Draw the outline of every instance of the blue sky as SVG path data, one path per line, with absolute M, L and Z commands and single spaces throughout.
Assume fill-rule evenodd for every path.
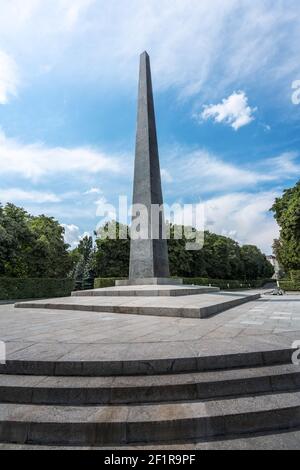
M 278 234 L 278 229 L 269 210 L 275 198 L 299 179 L 300 167 L 299 133 L 300 127 L 300 68 L 299 55 L 300 33 L 300 2 L 296 0 L 111 0 L 0 0 L 0 202 L 9 201 L 24 207 L 31 213 L 53 215 L 65 226 L 67 239 L 74 247 L 84 232 L 92 233 L 99 221 L 97 211 L 107 202 L 115 204 L 119 194 L 131 198 L 135 131 L 139 54 L 146 49 L 151 59 L 165 202 L 171 204 L 176 202 L 204 204 L 207 229 L 236 238 L 241 243 L 254 243 L 270 254 L 272 241 Z

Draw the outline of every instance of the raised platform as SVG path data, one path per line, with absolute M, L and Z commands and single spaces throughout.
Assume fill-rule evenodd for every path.
M 72 446 L 124 448 L 198 448 L 238 448 L 244 435 L 242 446 L 283 448 L 294 447 L 300 424 L 300 367 L 292 363 L 293 343 L 300 333 L 300 309 L 297 297 L 266 297 L 204 320 L 105 313 L 22 308 L 14 309 L 12 305 L 0 305 L 0 340 L 5 341 L 7 348 L 7 363 L 0 366 L 0 440 L 4 449 L 17 444 L 26 449 L 23 445 L 64 446 Z M 286 431 L 285 439 L 280 439 L 278 432 Z M 255 437 L 259 433 L 259 445 Z
M 256 300 L 260 297 L 260 293 L 254 292 L 214 292 L 216 293 L 188 295 L 179 297 L 165 296 L 139 296 L 135 297 L 121 296 L 106 296 L 100 297 L 96 295 L 85 295 L 34 301 L 22 302 L 15 305 L 16 308 L 37 308 L 63 310 L 104 312 L 125 314 L 144 315 L 189 318 L 205 318 L 250 301 Z
M 79 297 L 103 296 L 116 297 L 156 297 L 154 296 L 173 297 L 184 296 L 220 292 L 219 288 L 215 287 L 180 285 L 135 285 L 129 286 L 120 286 L 82 291 L 78 291 L 72 292 L 72 296 Z

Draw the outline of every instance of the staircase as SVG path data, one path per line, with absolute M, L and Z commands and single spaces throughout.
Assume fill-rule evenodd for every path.
M 229 436 L 237 437 L 259 433 L 273 433 L 300 428 L 300 368 L 291 364 L 291 350 L 278 350 L 259 353 L 252 352 L 227 356 L 198 358 L 197 362 L 193 358 L 170 362 L 161 360 L 155 367 L 142 361 L 103 363 L 74 362 L 70 363 L 9 361 L 0 367 L 0 443 L 75 446 L 103 446 L 142 445 L 146 443 L 170 445 L 175 442 L 184 442 L 195 440 L 225 439 Z

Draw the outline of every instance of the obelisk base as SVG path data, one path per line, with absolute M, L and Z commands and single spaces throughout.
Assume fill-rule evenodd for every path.
M 177 278 L 179 279 L 173 278 L 160 278 L 154 277 L 152 278 L 128 279 L 129 280 L 117 280 L 115 283 L 116 286 L 124 286 L 153 285 L 182 285 L 183 283 L 183 279 Z

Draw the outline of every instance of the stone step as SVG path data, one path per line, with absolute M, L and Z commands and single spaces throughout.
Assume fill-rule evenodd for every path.
M 101 377 L 58 377 L 11 375 L 0 375 L 0 402 L 7 403 L 75 405 L 119 404 L 169 402 L 180 401 L 199 400 L 256 394 L 300 390 L 300 367 L 292 365 L 280 365 L 282 366 L 263 367 L 248 369 L 239 369 L 210 372 L 177 374 L 153 376 Z
M 158 286 L 152 285 L 154 286 L 123 286 L 77 291 L 72 292 L 73 297 L 123 297 L 174 297 L 194 295 L 211 293 L 220 291 L 220 289 L 216 287 L 206 286 L 172 286 L 168 285 Z
M 0 404 L 0 441 L 8 443 L 31 444 L 49 444 L 89 446 L 166 442 L 191 439 L 198 439 L 230 435 L 240 435 L 244 433 L 265 432 L 275 430 L 286 430 L 300 426 L 300 392 L 295 392 L 230 399 L 167 404 L 116 406 L 84 406 L 80 407 L 41 405 Z
M 194 441 L 178 442 L 159 444 L 155 444 L 155 451 L 164 451 L 168 452 L 177 451 L 186 451 L 191 452 L 197 450 L 290 450 L 299 450 L 300 436 L 300 429 L 294 429 L 276 432 L 275 431 L 260 433 L 245 434 L 240 438 L 236 436 L 227 436 L 223 438 L 205 439 Z M 24 451 L 29 450 L 97 450 L 127 451 L 129 450 L 140 451 L 148 451 L 150 454 L 153 450 L 153 444 L 145 444 L 98 447 L 88 447 L 49 445 L 0 443 L 0 451 L 5 450 L 20 450 Z
M 0 364 L 0 374 L 19 375 L 72 376 L 118 376 L 174 374 L 188 372 L 199 372 L 239 368 L 244 368 L 285 364 L 291 364 L 293 349 L 277 349 L 254 350 L 246 352 L 242 350 L 238 352 L 223 354 L 213 355 L 206 355 L 179 357 L 169 357 L 158 359 L 143 358 L 134 360 L 93 360 L 57 360 L 41 361 L 36 358 L 28 360 L 7 360 L 6 364 Z
M 32 301 L 16 303 L 14 308 L 30 308 L 77 311 L 86 311 L 90 312 L 126 314 L 165 317 L 196 318 L 206 318 L 251 301 L 258 300 L 262 294 L 255 292 L 216 292 L 205 294 L 176 297 L 168 296 L 137 297 L 107 296 L 102 297 L 92 296 L 83 296 L 79 297 L 75 296 L 45 300 Z

